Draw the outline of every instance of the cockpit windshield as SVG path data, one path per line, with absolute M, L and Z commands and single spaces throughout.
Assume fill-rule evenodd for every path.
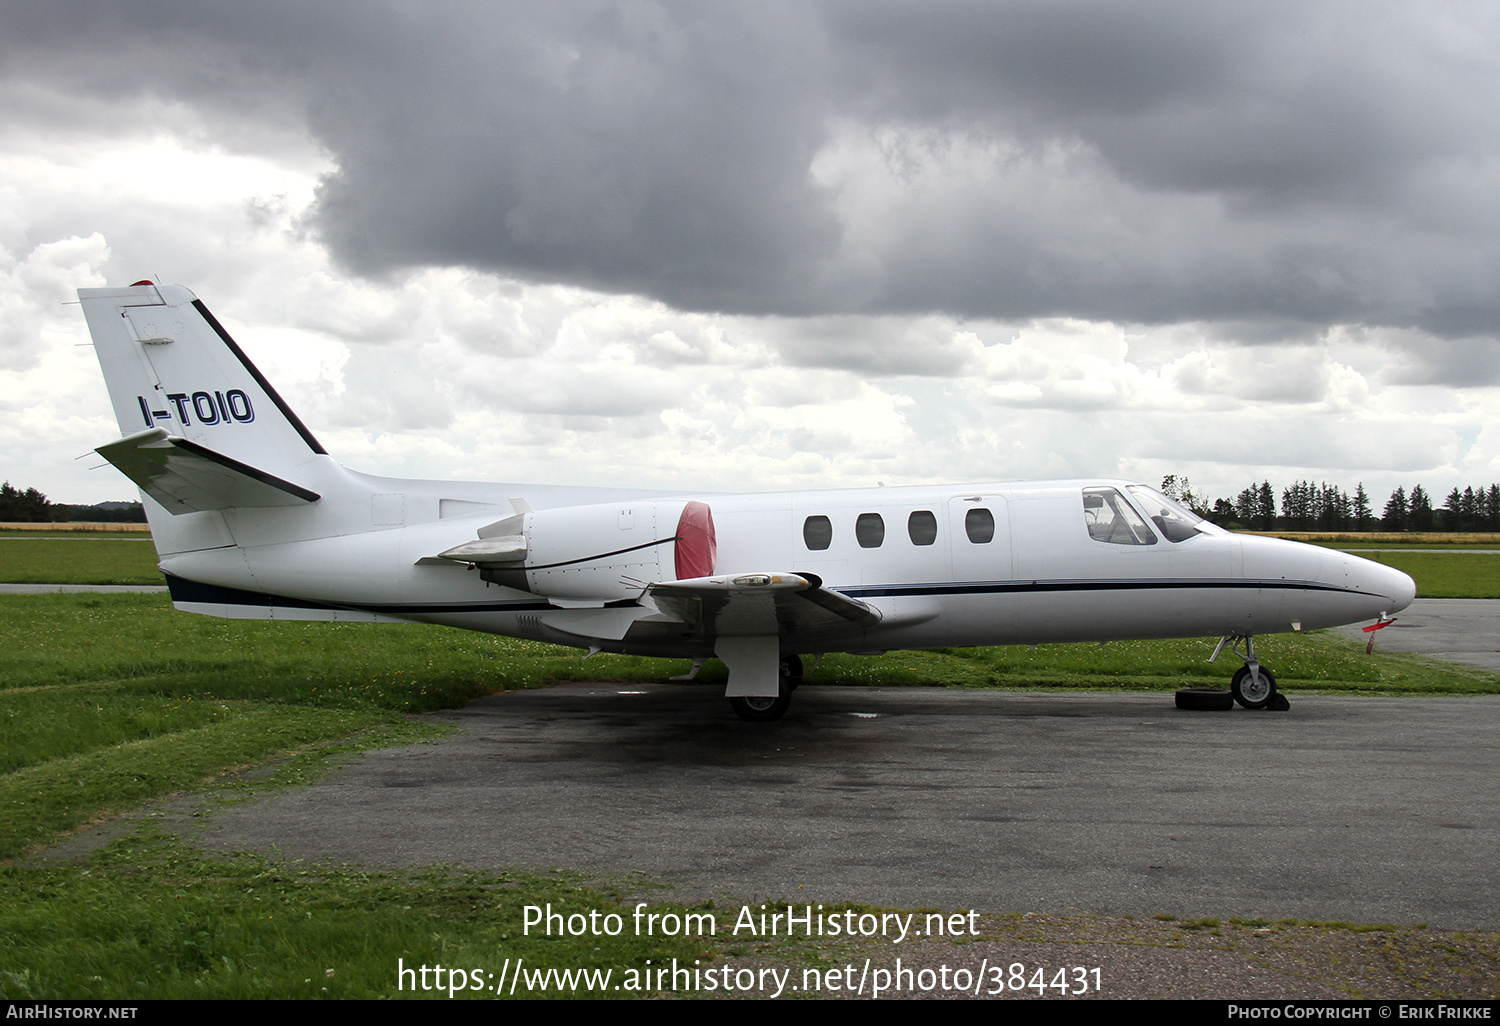
M 1148 486 L 1130 485 L 1128 489 L 1137 504 L 1168 540 L 1175 543 L 1187 541 L 1197 537 L 1201 533 L 1218 533 L 1219 529 L 1188 509 Z

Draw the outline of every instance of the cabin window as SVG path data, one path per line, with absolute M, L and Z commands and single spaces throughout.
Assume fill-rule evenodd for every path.
M 885 532 L 884 520 L 879 513 L 863 513 L 858 516 L 855 527 L 857 543 L 864 548 L 871 548 L 880 547 L 883 543 Z
M 908 532 L 911 542 L 918 546 L 928 546 L 934 544 L 937 536 L 937 521 L 933 512 L 925 510 L 919 510 L 911 513 L 908 519 Z
M 832 540 L 832 528 L 830 519 L 826 516 L 820 515 L 806 517 L 804 522 L 803 533 L 805 545 L 810 550 L 825 550 L 829 548 Z
M 1111 544 L 1134 545 L 1153 545 L 1158 541 L 1141 517 L 1116 489 L 1110 486 L 1083 489 L 1083 507 L 1089 535 L 1094 540 Z
M 992 542 L 995 531 L 995 523 L 993 515 L 989 509 L 980 507 L 968 510 L 965 517 L 965 531 L 970 542 L 976 544 L 986 544 Z

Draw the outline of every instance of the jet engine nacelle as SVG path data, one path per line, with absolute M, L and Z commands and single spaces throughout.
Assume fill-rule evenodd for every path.
M 559 600 L 595 603 L 637 598 L 648 584 L 713 575 L 716 558 L 716 542 L 710 508 L 703 502 L 679 500 L 643 500 L 525 512 L 479 529 L 479 539 L 442 552 L 441 557 L 475 565 L 487 581 Z

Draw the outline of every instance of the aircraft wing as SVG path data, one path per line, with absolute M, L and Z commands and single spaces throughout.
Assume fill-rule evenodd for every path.
M 319 500 L 319 494 L 243 463 L 184 438 L 171 436 L 163 428 L 153 428 L 128 436 L 95 450 L 172 514 L 228 508 L 258 508 L 300 506 Z
M 868 628 L 880 622 L 882 613 L 870 605 L 823 587 L 821 579 L 811 574 L 779 573 L 761 573 L 708 577 L 652 584 L 645 592 L 659 610 L 685 625 L 688 632 L 708 639 L 727 636 L 805 636 L 848 633 L 852 628 Z

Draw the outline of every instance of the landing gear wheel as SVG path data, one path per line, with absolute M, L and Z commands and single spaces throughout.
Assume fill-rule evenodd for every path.
M 789 691 L 794 690 L 803 683 L 803 667 L 801 658 L 795 654 L 783 658 L 780 663 L 780 675 L 784 690 Z
M 791 700 L 790 690 L 783 684 L 781 694 L 775 697 L 761 696 L 752 696 L 730 697 L 729 702 L 732 709 L 741 719 L 752 722 L 771 722 L 781 719 L 789 708 Z
M 1277 693 L 1274 675 L 1263 666 L 1257 666 L 1253 675 L 1250 665 L 1242 666 L 1234 675 L 1231 684 L 1234 700 L 1247 709 L 1256 710 L 1265 709 L 1271 704 Z
M 729 701 L 734 712 L 743 720 L 754 722 L 769 722 L 781 719 L 790 706 L 792 693 L 802 682 L 803 670 L 800 656 L 792 655 L 781 659 L 779 665 L 779 693 L 776 697 L 760 696 L 749 696 L 731 697 Z
M 1175 704 L 1177 709 L 1207 711 L 1221 711 L 1233 709 L 1234 699 L 1231 691 L 1225 689 L 1207 688 L 1187 688 L 1176 691 Z

